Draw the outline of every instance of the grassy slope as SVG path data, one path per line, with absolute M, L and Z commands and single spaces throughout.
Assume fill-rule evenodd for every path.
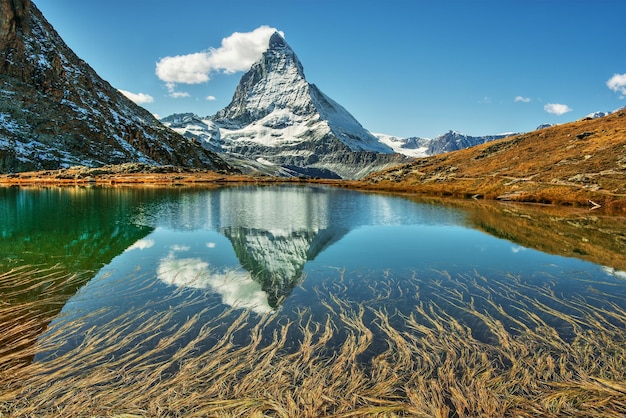
M 417 160 L 411 163 L 373 174 L 364 180 L 364 187 L 391 190 L 396 190 L 468 197 L 478 195 L 485 198 L 563 204 L 588 204 L 589 200 L 605 205 L 625 206 L 626 198 L 626 110 L 622 110 L 606 117 L 573 122 L 503 139 L 467 149 Z

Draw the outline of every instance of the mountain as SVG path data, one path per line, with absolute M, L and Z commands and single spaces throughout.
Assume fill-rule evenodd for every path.
M 149 112 L 133 103 L 108 83 L 100 78 L 92 68 L 73 53 L 30 0 L 0 0 L 0 172 L 6 172 L 61 168 L 76 165 L 97 166 L 130 162 L 140 162 L 154 165 L 169 164 L 188 167 L 228 170 L 229 166 L 216 154 L 163 126 Z
M 450 131 L 431 140 L 428 144 L 426 152 L 427 155 L 434 155 L 458 150 L 471 147 L 498 139 L 504 138 L 515 134 L 511 133 L 508 133 L 496 135 L 491 135 L 474 137 L 455 131 L 450 130 Z
M 277 32 L 270 37 L 268 48 L 263 55 L 242 77 L 230 104 L 213 116 L 204 118 L 189 115 L 189 124 L 178 125 L 170 116 L 163 121 L 181 134 L 192 136 L 190 124 L 197 126 L 197 121 L 202 121 L 209 130 L 213 129 L 208 120 L 220 129 L 219 137 L 214 136 L 203 142 L 219 144 L 225 158 L 238 158 L 262 164 L 268 171 L 286 169 L 298 175 L 343 178 L 359 178 L 373 171 L 406 161 L 406 156 L 399 155 L 364 128 L 348 111 L 323 93 L 314 85 L 306 81 L 302 65 L 293 50 Z
M 420 159 L 371 175 L 363 180 L 362 186 L 366 188 L 431 193 L 464 197 L 472 196 L 508 200 L 550 203 L 586 204 L 590 201 L 606 206 L 623 206 L 626 193 L 626 108 L 602 117 L 585 119 L 574 122 L 548 127 L 523 134 L 508 137 L 465 149 Z
M 583 118 L 582 117 L 583 120 L 588 119 L 592 119 L 604 117 L 617 112 L 624 111 L 626 107 L 622 107 L 611 111 L 599 111 L 593 112 L 587 115 Z
M 478 137 L 471 136 L 455 131 L 450 130 L 446 133 L 431 139 L 418 137 L 401 138 L 383 134 L 375 134 L 381 142 L 393 148 L 395 152 L 411 157 L 419 158 L 449 152 L 471 147 L 498 139 L 517 134 L 515 133 L 507 133 L 494 135 L 476 136 Z
M 416 158 L 427 156 L 428 145 L 432 140 L 429 138 L 411 137 L 407 138 L 403 138 L 380 133 L 373 133 L 380 141 L 393 149 L 397 153 Z
M 188 139 L 197 142 L 206 149 L 216 152 L 222 152 L 224 151 L 221 145 L 221 137 L 219 127 L 209 119 L 200 117 L 192 113 L 184 113 L 182 114 L 175 114 L 161 119 L 160 122 L 178 133 Z
M 322 229 L 315 225 L 310 225 L 306 229 L 290 230 L 270 230 L 263 229 L 235 227 L 227 227 L 220 231 L 232 242 L 235 253 L 243 268 L 250 273 L 253 280 L 261 284 L 261 288 L 267 295 L 269 305 L 273 308 L 278 307 L 284 298 L 288 296 L 302 279 L 305 265 L 309 260 L 315 259 L 320 252 L 343 237 L 347 232 L 347 228 L 336 228 Z

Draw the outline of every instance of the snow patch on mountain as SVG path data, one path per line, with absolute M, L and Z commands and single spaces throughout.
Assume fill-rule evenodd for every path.
M 394 150 L 394 152 L 415 158 L 419 158 L 428 156 L 427 152 L 428 148 L 427 144 L 432 139 L 415 137 L 403 138 L 380 133 L 373 133 L 378 138 L 380 142 L 386 145 Z
M 297 144 L 305 140 L 304 136 L 310 129 L 306 124 L 318 122 L 315 118 L 306 119 L 302 116 L 297 115 L 288 109 L 275 109 L 271 113 L 256 121 L 239 129 L 222 128 L 220 131 L 221 135 L 224 139 L 224 146 L 228 149 L 228 142 L 231 141 L 261 145 L 265 147 L 278 147 L 288 144 Z
M 209 119 L 200 117 L 191 113 L 186 113 L 182 114 L 175 114 L 160 120 L 163 124 L 176 132 L 186 138 L 199 143 L 204 148 L 211 151 L 218 152 L 223 151 L 220 144 L 221 138 L 220 129 L 214 122 Z

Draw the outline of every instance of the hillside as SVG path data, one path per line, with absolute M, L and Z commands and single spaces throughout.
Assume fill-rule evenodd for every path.
M 431 194 L 519 201 L 564 204 L 591 204 L 590 200 L 601 205 L 616 205 L 623 206 L 626 202 L 626 108 L 609 115 L 597 119 L 588 118 L 494 141 L 471 148 L 416 160 L 406 164 L 372 174 L 362 181 L 361 187 L 387 190 L 417 192 Z
M 213 152 L 163 126 L 146 110 L 136 105 L 103 79 L 71 50 L 30 0 L 0 0 L 0 172 L 6 173 L 33 170 L 67 168 L 75 165 L 96 166 L 136 162 L 154 165 L 167 164 L 217 170 L 230 170 L 229 166 Z

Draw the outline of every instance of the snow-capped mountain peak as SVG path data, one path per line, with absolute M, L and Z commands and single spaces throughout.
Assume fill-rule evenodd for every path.
M 295 114 L 307 114 L 314 110 L 309 107 L 308 92 L 308 84 L 305 80 L 302 65 L 293 51 L 282 37 L 276 31 L 269 40 L 269 47 L 263 55 L 241 79 L 230 104 L 214 116 L 213 120 L 229 128 L 242 128 L 270 114 L 276 109 L 289 109 Z
M 287 166 L 307 176 L 311 169 L 318 175 L 322 169 L 329 175 L 350 178 L 360 177 L 371 171 L 402 161 L 405 157 L 395 154 L 392 148 L 382 142 L 368 131 L 344 108 L 306 80 L 302 63 L 281 35 L 276 31 L 269 40 L 268 48 L 257 62 L 242 77 L 230 104 L 209 119 L 220 128 L 220 144 L 226 153 L 237 158 L 252 160 L 262 159 L 278 166 Z

